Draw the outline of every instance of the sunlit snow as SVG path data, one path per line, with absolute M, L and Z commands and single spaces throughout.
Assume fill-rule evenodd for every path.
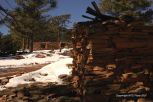
M 20 76 L 15 77 L 10 79 L 8 83 L 6 85 L 0 86 L 0 90 L 2 90 L 8 87 L 15 87 L 20 84 L 25 84 L 37 82 L 44 82 L 42 83 L 49 82 L 58 82 L 56 83 L 61 84 L 62 82 L 58 77 L 59 75 L 64 74 L 70 75 L 71 73 L 71 68 L 70 70 L 67 66 L 67 64 L 71 64 L 72 62 L 72 58 L 71 58 L 67 56 L 60 55 L 58 51 L 54 51 L 56 52 L 52 55 L 53 56 L 49 58 L 51 59 L 47 61 L 55 61 L 51 63 L 36 71 L 27 73 Z M 26 59 L 32 58 L 31 59 L 34 57 L 30 57 L 32 55 L 25 55 L 29 57 Z

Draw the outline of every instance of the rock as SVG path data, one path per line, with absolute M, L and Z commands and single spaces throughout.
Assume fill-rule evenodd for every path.
M 3 95 L 2 98 L 6 98 L 7 96 L 8 95 Z
M 46 97 L 47 101 L 51 101 L 53 99 L 57 97 L 57 95 L 55 94 L 51 94 Z
M 62 74 L 58 76 L 58 78 L 63 79 L 67 78 L 69 76 L 66 74 Z
M 50 50 L 49 53 L 55 53 L 55 51 L 54 50 Z
M 134 72 L 130 72 L 128 73 L 122 74 L 121 80 L 124 81 L 128 81 L 130 78 L 135 77 L 136 78 L 137 77 L 136 74 L 132 73 Z
M 6 102 L 1 96 L 0 98 L 0 102 Z
M 66 65 L 69 69 L 73 69 L 74 68 L 73 64 L 68 64 Z
M 102 71 L 104 72 L 98 71 L 94 71 L 93 73 L 100 76 L 104 78 L 108 78 L 114 74 L 114 72 L 108 71 Z
M 33 78 L 32 78 L 30 79 L 28 80 L 30 81 L 37 81 Z
M 45 54 L 48 56 L 52 56 L 52 54 Z
M 5 78 L 10 79 L 14 77 L 12 76 L 9 76 Z
M 97 66 L 96 65 L 93 69 L 93 71 L 104 71 L 104 68 Z
M 29 101 L 18 99 L 17 102 L 27 102 Z
M 80 102 L 80 99 L 78 98 L 73 98 L 65 96 L 62 96 L 57 98 L 53 100 L 51 101 L 53 102 Z
M 28 98 L 30 97 L 25 96 L 21 99 L 26 100 L 30 99 Z
M 153 101 L 148 99 L 142 98 L 140 98 L 136 101 L 139 102 L 153 102 Z
M 145 87 L 143 82 L 136 82 L 133 86 L 133 83 L 130 87 L 129 85 L 126 89 L 119 90 L 122 92 L 131 93 L 145 93 L 149 91 L 151 89 L 147 87 Z
M 78 85 L 79 80 L 79 76 L 74 76 L 72 79 L 73 87 L 76 88 L 80 85 Z
M 7 98 L 5 102 L 11 102 L 12 100 L 8 98 L 8 100 Z
M 34 57 L 39 58 L 44 58 L 47 57 L 43 54 L 38 54 Z
M 25 73 L 20 72 L 22 73 L 17 73 L 16 76 L 20 76 Z
M 35 62 L 36 65 L 40 64 L 36 62 Z
M 23 98 L 24 96 L 24 92 L 20 91 L 18 92 L 17 93 L 17 97 L 19 98 Z
M 71 57 L 75 56 L 74 55 L 74 51 L 72 50 L 70 50 L 69 55 Z
M 36 102 L 53 102 L 51 101 L 46 101 L 46 99 L 41 99 Z
M 26 84 L 20 85 L 17 87 L 9 88 L 5 90 L 2 90 L 7 92 L 0 92 L 2 99 L 1 98 L 0 101 L 1 102 L 4 102 L 2 101 L 1 100 L 3 99 L 7 101 L 4 101 L 5 102 L 81 102 L 76 100 L 80 100 L 78 98 L 72 97 L 76 95 L 76 92 L 71 88 L 67 85 L 59 85 L 51 83 L 32 83 L 30 84 Z M 56 101 L 53 101 L 54 100 Z
M 70 51 L 64 51 L 64 52 L 59 55 L 67 56 L 70 56 L 70 54 L 71 56 Z
M 74 81 L 72 82 L 78 82 L 79 78 L 79 76 L 74 76 L 72 80 Z
M 16 96 L 15 92 L 14 94 L 10 95 L 9 94 L 9 99 L 14 99 Z
M 105 67 L 109 70 L 113 70 L 116 69 L 116 65 L 114 64 L 109 64 Z
M 1 85 L 6 85 L 9 81 L 9 79 L 5 78 L 3 79 L 1 79 L 0 82 Z
M 145 84 L 142 82 L 136 82 L 135 86 L 143 86 Z
M 114 73 L 115 72 L 110 72 L 106 74 L 105 73 L 105 78 L 107 78 L 111 77 Z
M 42 97 L 40 95 L 42 94 L 37 95 L 39 94 L 32 94 L 31 99 L 34 100 L 42 99 Z
M 19 60 L 22 59 L 26 59 L 21 55 L 17 55 L 16 54 L 15 59 Z
M 141 86 L 141 87 L 134 89 L 129 91 L 128 93 L 145 93 L 150 90 L 150 88 Z
M 102 71 L 104 72 L 100 71 L 93 71 L 93 74 L 98 75 L 104 76 L 109 72 L 107 71 Z
M 150 73 L 148 69 L 144 69 L 144 74 L 149 75 L 149 73 Z
M 40 75 L 45 76 L 49 75 L 47 74 L 49 73 L 40 73 Z

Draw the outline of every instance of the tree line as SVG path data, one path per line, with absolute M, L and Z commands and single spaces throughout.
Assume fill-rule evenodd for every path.
M 70 18 L 69 14 L 53 17 L 50 14 L 52 10 L 56 8 L 57 2 L 56 0 L 14 0 L 15 4 L 16 2 L 16 7 L 11 10 L 7 10 L 3 8 L 1 4 L 0 7 L 0 14 L 5 13 L 6 15 L 0 20 L 0 24 L 5 24 L 10 29 L 9 33 L 11 34 L 7 35 L 4 35 L 0 34 L 0 52 L 4 52 L 3 53 L 12 51 L 13 52 L 21 48 L 24 50 L 28 48 L 32 53 L 33 49 L 33 42 L 36 41 L 56 41 L 60 42 L 61 38 L 69 39 L 70 37 L 66 33 L 70 31 L 65 27 L 68 22 Z M 148 23 L 152 23 L 153 13 L 153 11 L 151 7 L 153 4 L 152 0 L 100 0 L 99 8 L 100 7 L 101 8 L 101 12 L 104 14 L 110 15 L 116 17 L 120 17 L 123 19 L 127 19 L 130 17 L 141 20 L 143 22 Z
M 57 1 L 53 0 L 14 0 L 16 4 L 16 7 L 13 9 L 9 11 L 4 11 L 5 9 L 3 10 L 7 15 L 4 17 L 3 18 L 4 24 L 10 29 L 9 32 L 11 34 L 7 35 L 2 35 L 1 33 L 1 37 L 0 44 L 1 44 L 0 51 L 4 53 L 7 52 L 9 53 L 10 51 L 13 52 L 22 48 L 24 52 L 25 49 L 30 49 L 30 52 L 33 52 L 33 42 L 36 41 L 59 41 L 62 32 L 64 34 L 64 36 L 68 36 L 67 33 L 69 31 L 66 27 L 67 24 L 70 18 L 70 15 L 68 14 L 58 16 L 54 17 L 50 15 L 51 10 L 55 9 L 57 4 Z M 68 39 L 65 40 L 69 40 L 69 36 L 64 38 L 68 38 Z M 7 46 L 3 43 L 6 43 L 7 41 Z M 1 7 L 2 9 L 2 4 Z M 3 49 L 6 48 L 5 50 Z
M 100 5 L 99 5 L 101 9 L 101 11 L 105 14 L 112 15 L 110 16 L 125 18 L 125 19 L 129 17 L 133 17 L 134 19 L 138 19 L 142 21 L 143 22 L 148 23 L 152 23 L 153 15 L 153 10 L 152 5 L 153 7 L 153 1 L 151 0 L 100 0 Z

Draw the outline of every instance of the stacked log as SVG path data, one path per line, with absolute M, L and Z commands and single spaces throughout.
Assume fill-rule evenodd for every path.
M 134 22 L 130 24 L 126 24 L 123 22 L 118 23 L 110 22 L 106 23 L 102 22 L 98 22 L 94 23 L 90 22 L 84 23 L 78 23 L 73 32 L 73 74 L 72 72 L 73 80 L 72 78 L 73 85 L 76 90 L 81 97 L 83 102 L 99 102 L 103 101 L 108 102 L 112 102 L 119 101 L 115 95 L 123 89 L 122 85 L 129 83 L 135 83 L 139 81 L 146 83 L 146 80 L 142 76 L 148 77 L 145 72 L 145 67 L 152 74 L 153 58 L 153 27 L 151 26 L 140 25 L 140 22 Z M 135 77 L 134 73 L 138 73 Z M 96 96 L 98 100 L 94 100 Z M 109 97 L 112 97 L 111 101 Z M 90 98 L 93 97 L 93 99 Z
M 76 28 L 76 31 L 72 34 L 74 34 L 73 37 L 73 49 L 74 47 L 73 54 L 73 63 L 74 67 L 72 72 L 73 78 L 72 83 L 73 81 L 73 85 L 76 90 L 76 91 L 78 94 L 79 95 L 80 95 L 82 101 L 84 101 L 84 90 L 85 92 L 84 88 L 85 90 L 84 85 L 84 80 L 85 64 L 86 64 L 88 59 L 87 58 L 89 53 L 88 52 L 87 47 L 86 49 L 87 41 L 87 33 L 85 28 L 80 29 L 82 30 L 77 30 Z

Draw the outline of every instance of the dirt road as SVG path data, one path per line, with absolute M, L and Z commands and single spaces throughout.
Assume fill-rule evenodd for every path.
M 35 65 L 26 67 L 18 68 L 13 68 L 7 69 L 9 68 L 5 69 L 0 69 L 0 78 L 3 77 L 9 77 L 14 75 L 19 76 L 25 73 L 26 73 L 38 70 L 39 69 L 40 69 L 46 65 L 48 64 L 43 64 L 41 65 Z

